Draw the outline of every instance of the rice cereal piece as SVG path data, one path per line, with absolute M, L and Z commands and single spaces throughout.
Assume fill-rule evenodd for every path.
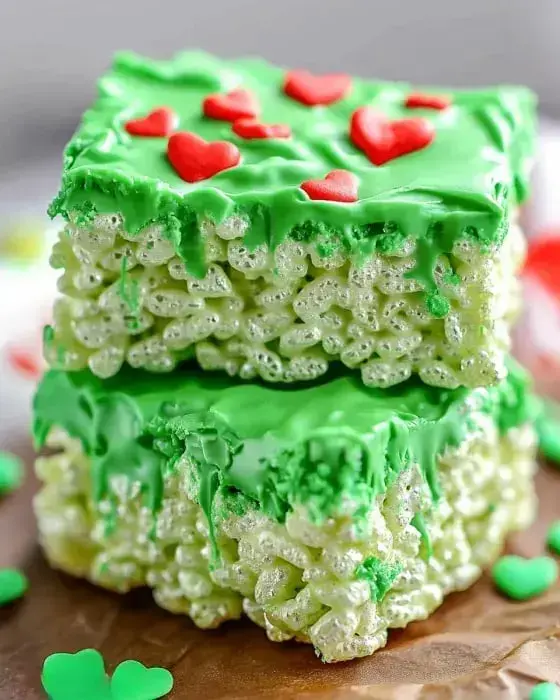
M 131 371 L 102 382 L 89 373 L 47 372 L 35 398 L 34 434 L 38 445 L 47 444 L 54 452 L 37 460 L 36 472 L 43 485 L 34 502 L 41 542 L 51 565 L 121 593 L 137 586 L 151 586 L 156 603 L 172 612 L 189 615 L 198 627 L 211 628 L 245 613 L 275 641 L 296 640 L 311 643 L 322 660 L 332 662 L 368 655 L 386 644 L 388 630 L 429 616 L 449 592 L 467 588 L 498 555 L 508 533 L 530 523 L 536 500 L 532 483 L 535 449 L 534 406 L 519 370 L 514 367 L 498 387 L 444 392 L 411 381 L 389 390 L 367 389 L 356 376 L 288 391 L 197 372 L 158 377 Z

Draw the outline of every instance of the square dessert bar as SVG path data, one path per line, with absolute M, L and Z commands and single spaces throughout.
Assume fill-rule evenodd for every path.
M 527 193 L 535 127 L 535 99 L 528 90 L 511 86 L 481 91 L 419 92 L 408 85 L 366 81 L 343 75 L 315 76 L 304 71 L 287 71 L 256 60 L 222 61 L 205 54 L 186 53 L 164 63 L 122 53 L 99 83 L 99 96 L 66 149 L 62 185 L 49 214 L 67 219 L 52 256 L 52 266 L 63 269 L 53 327 L 47 329 L 46 356 L 51 366 L 71 371 L 89 367 L 98 377 L 111 377 L 125 364 L 155 372 L 170 371 L 182 361 L 194 357 L 203 369 L 222 369 L 233 375 L 280 383 L 316 379 L 338 361 L 360 372 L 366 386 L 389 387 L 417 373 L 426 384 L 449 388 L 489 385 L 504 378 L 510 324 L 519 304 L 515 274 L 523 258 L 523 238 L 515 218 Z
M 37 474 L 43 485 L 35 501 L 40 538 L 48 558 L 54 566 L 120 592 L 149 585 L 159 606 L 190 616 L 199 627 L 209 628 L 245 613 L 275 641 L 294 639 L 312 644 L 323 660 L 330 662 L 368 655 L 386 643 L 388 630 L 428 616 L 450 591 L 466 589 L 499 553 L 508 532 L 526 526 L 534 513 L 534 402 L 526 392 L 525 376 L 513 366 L 506 379 L 495 387 L 444 391 L 423 385 L 415 378 L 386 390 L 365 387 L 357 374 L 290 388 L 254 383 L 188 370 L 160 376 L 126 370 L 103 382 L 87 371 L 68 373 L 52 370 L 43 378 L 34 402 L 34 430 L 37 446 L 47 445 L 54 451 L 37 461 Z

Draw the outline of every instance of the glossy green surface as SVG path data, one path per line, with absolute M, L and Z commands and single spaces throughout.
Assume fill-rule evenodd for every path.
M 418 273 L 433 285 L 431 265 L 438 251 L 450 249 L 457 238 L 468 234 L 483 242 L 501 241 L 509 204 L 525 200 L 533 151 L 535 98 L 527 89 L 511 87 L 477 91 L 444 91 L 452 96 L 453 104 L 443 111 L 405 108 L 404 101 L 413 88 L 406 84 L 381 83 L 354 79 L 348 96 L 328 107 L 308 107 L 286 96 L 282 89 L 284 71 L 259 60 L 222 61 L 204 53 L 184 53 L 167 62 L 154 62 L 129 53 L 118 55 L 111 70 L 99 81 L 99 96 L 66 149 L 62 189 L 50 208 L 51 215 L 81 212 L 83 224 L 95 213 L 121 212 L 127 230 L 134 233 L 151 221 L 161 222 L 192 275 L 203 276 L 206 266 L 197 221 L 208 216 L 218 223 L 233 213 L 244 213 L 251 222 L 245 239 L 251 248 L 263 242 L 274 248 L 288 236 L 330 237 L 349 252 L 364 255 L 374 250 L 381 234 L 410 235 L 424 242 L 426 265 Z M 166 139 L 129 136 L 122 127 L 128 119 L 143 116 L 158 106 L 169 106 L 178 113 L 180 130 L 193 132 L 210 141 L 230 140 L 241 150 L 241 164 L 193 185 L 180 179 L 166 158 Z M 435 124 L 436 140 L 426 148 L 376 167 L 349 141 L 349 120 L 355 109 L 370 104 L 393 119 L 422 116 Z M 202 116 L 202 100 L 211 93 L 231 91 L 239 86 L 252 91 L 261 106 L 261 121 L 290 125 L 294 137 L 287 139 L 244 140 L 231 132 L 231 124 Z M 321 178 L 334 169 L 346 169 L 358 176 L 359 200 L 353 204 L 310 200 L 300 188 L 302 181 Z

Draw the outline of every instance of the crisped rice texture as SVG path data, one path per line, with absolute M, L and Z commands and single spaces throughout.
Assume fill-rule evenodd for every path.
M 272 252 L 262 246 L 250 251 L 243 241 L 247 223 L 234 217 L 217 227 L 206 222 L 201 227 L 209 268 L 204 280 L 191 277 L 158 226 L 153 226 L 133 235 L 124 232 L 120 216 L 97 216 L 87 229 L 70 221 L 52 252 L 51 265 L 65 270 L 58 284 L 63 296 L 55 306 L 53 335 L 46 344 L 45 354 L 50 366 L 73 371 L 87 366 L 102 379 L 116 374 L 124 363 L 156 372 L 169 372 L 183 359 L 195 355 L 203 370 L 220 370 L 249 379 L 256 377 L 275 382 L 311 380 L 325 374 L 331 361 L 339 361 L 360 371 L 366 386 L 387 387 L 406 380 L 414 372 L 427 384 L 448 388 L 487 386 L 505 377 L 504 357 L 509 347 L 509 331 L 520 301 L 515 273 L 523 260 L 524 242 L 520 228 L 513 223 L 503 245 L 484 248 L 465 239 L 456 242 L 452 255 L 439 257 L 435 272 L 440 302 L 451 307 L 445 317 L 437 318 L 428 312 L 424 285 L 415 278 L 417 243 L 409 237 L 391 254 L 376 253 L 360 265 L 339 251 L 322 257 L 320 240 L 309 244 L 287 239 Z
M 172 612 L 186 614 L 200 627 L 211 628 L 245 613 L 274 641 L 295 640 L 312 643 L 322 660 L 334 662 L 368 655 L 386 644 L 388 628 L 404 627 L 411 621 L 427 618 L 449 592 L 466 589 L 498 554 L 508 532 L 527 526 L 534 512 L 535 498 L 532 484 L 535 446 L 534 430 L 529 425 L 513 428 L 501 437 L 491 419 L 481 415 L 478 429 L 458 447 L 439 458 L 439 475 L 443 496 L 433 507 L 422 477 L 414 465 L 405 470 L 387 493 L 378 497 L 360 524 L 351 518 L 352 502 L 323 523 L 313 523 L 301 505 L 281 524 L 254 510 L 226 517 L 218 526 L 219 560 L 212 560 L 206 517 L 192 498 L 188 458 L 184 455 L 175 472 L 166 479 L 163 504 L 155 523 L 151 512 L 141 505 L 139 486 L 117 477 L 110 484 L 117 512 L 108 500 L 100 502 L 98 512 L 92 503 L 88 461 L 78 442 L 57 429 L 51 433 L 50 446 L 59 452 L 37 460 L 37 475 L 45 483 L 35 502 L 41 542 L 52 565 L 122 593 L 136 586 L 150 585 L 157 603 Z M 385 579 L 364 575 L 373 564 L 394 574 Z M 429 538 L 420 535 L 424 523 Z

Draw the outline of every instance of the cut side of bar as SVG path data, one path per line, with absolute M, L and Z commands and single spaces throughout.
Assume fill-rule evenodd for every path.
M 368 387 L 389 387 L 417 375 L 427 384 L 446 388 L 488 386 L 505 378 L 510 327 L 519 303 L 515 274 L 523 261 L 524 243 L 515 216 L 527 193 L 534 135 L 534 96 L 523 88 L 449 92 L 445 109 L 411 109 L 407 96 L 416 91 L 411 86 L 351 79 L 351 87 L 333 105 L 303 105 L 285 92 L 286 72 L 260 61 L 221 61 L 205 54 L 185 54 L 163 63 L 124 53 L 99 83 L 99 97 L 66 150 L 62 187 L 49 212 L 68 220 L 52 254 L 52 265 L 63 271 L 53 326 L 48 329 L 44 351 L 50 366 L 71 371 L 88 368 L 100 378 L 114 376 L 123 365 L 164 373 L 193 358 L 205 370 L 223 369 L 232 376 L 284 383 L 315 380 L 340 363 L 357 372 Z M 237 164 L 196 182 L 184 181 L 168 155 L 169 136 L 148 138 L 128 133 L 127 124 L 164 105 L 174 112 L 177 132 L 196 135 L 210 144 L 227 142 L 240 153 Z M 428 124 L 432 142 L 377 166 L 352 134 L 352 123 L 363 108 L 383 114 L 387 125 Z M 289 125 L 289 138 L 243 138 L 230 122 L 204 115 L 204 103 L 212 95 L 226 96 L 239 89 L 249 92 L 264 123 Z M 355 178 L 356 198 L 334 201 L 311 198 L 303 184 L 318 181 L 341 169 Z
M 322 660 L 332 662 L 368 655 L 386 643 L 388 630 L 428 616 L 450 591 L 466 589 L 499 552 L 508 533 L 529 524 L 536 506 L 532 483 L 535 451 L 534 402 L 526 393 L 525 376 L 514 366 L 498 387 L 442 392 L 413 381 L 385 391 L 365 388 L 357 377 L 342 377 L 297 390 L 231 382 L 223 377 L 185 372 L 159 378 L 133 371 L 102 383 L 87 371 L 68 374 L 52 371 L 45 376 L 36 396 L 34 429 L 37 445 L 48 444 L 56 453 L 37 459 L 37 474 L 43 485 L 35 501 L 41 543 L 52 565 L 122 593 L 138 586 L 151 586 L 156 603 L 174 612 L 189 615 L 198 626 L 209 628 L 245 613 L 275 641 L 296 640 L 311 643 Z
M 515 224 L 503 244 L 482 249 L 471 241 L 458 241 L 449 255 L 438 256 L 435 275 L 450 307 L 444 317 L 436 317 L 427 310 L 423 285 L 408 275 L 416 266 L 417 247 L 411 238 L 390 254 L 374 253 L 362 264 L 353 264 L 344 256 L 321 258 L 312 245 L 291 241 L 281 244 L 273 254 L 264 247 L 250 251 L 240 238 L 228 239 L 234 228 L 205 226 L 204 238 L 211 266 L 202 281 L 189 275 L 160 230 L 153 228 L 132 236 L 96 227 L 86 231 L 68 225 L 55 248 L 51 264 L 64 269 L 59 288 L 65 294 L 55 305 L 53 337 L 45 345 L 48 364 L 71 371 L 87 366 L 102 379 L 114 375 L 124 364 L 156 372 L 172 371 L 185 358 L 195 357 L 203 370 L 222 370 L 245 379 L 260 378 L 274 383 L 313 380 L 327 373 L 330 363 L 339 362 L 360 373 L 364 384 L 375 387 L 390 387 L 417 373 L 426 384 L 447 388 L 484 386 L 495 383 L 505 376 L 505 358 L 510 345 L 510 331 L 521 301 L 516 274 L 523 261 L 525 244 L 521 230 Z M 100 227 L 108 220 L 100 217 Z

